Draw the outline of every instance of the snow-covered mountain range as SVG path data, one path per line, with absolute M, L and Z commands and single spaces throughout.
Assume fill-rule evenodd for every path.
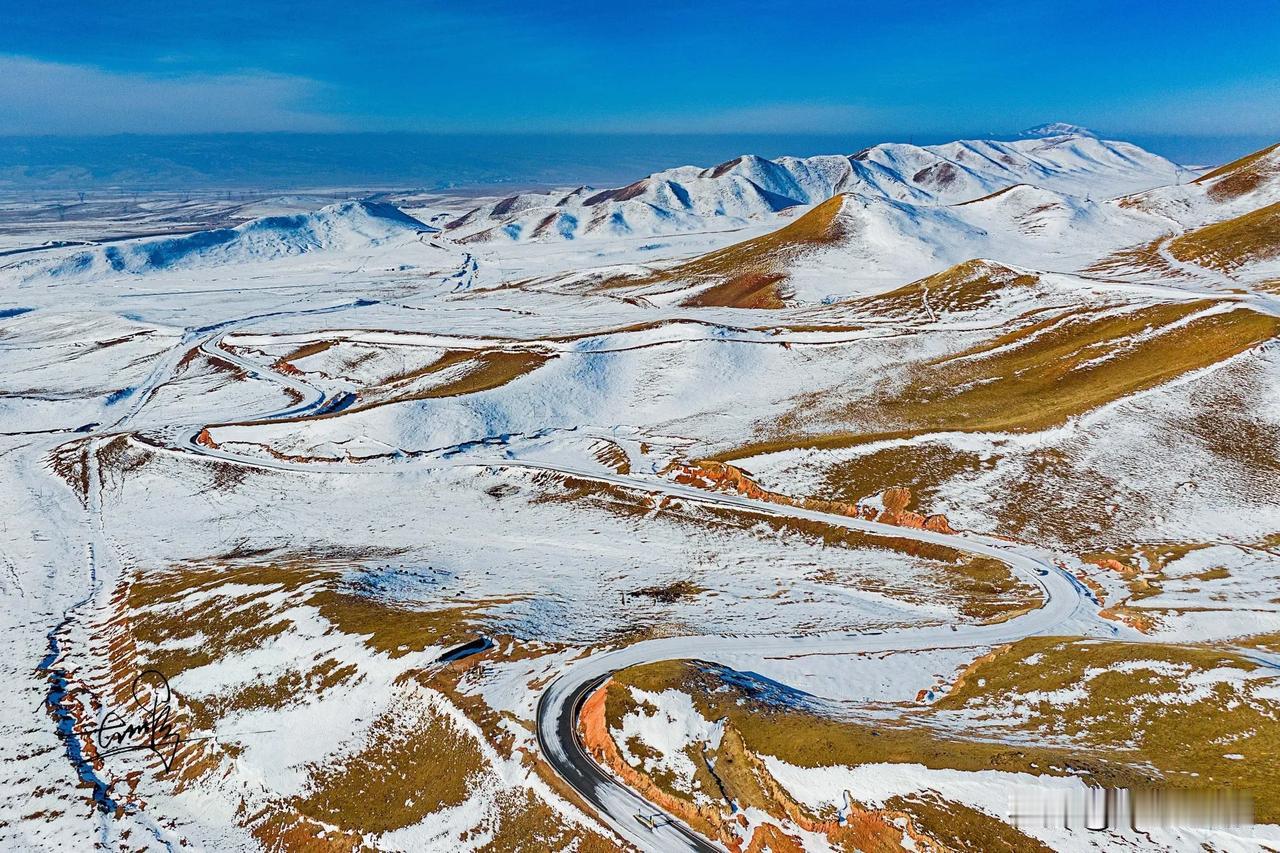
M 1280 145 L 1208 171 L 1188 171 L 1132 146 L 1053 126 L 1020 141 L 876 146 L 851 156 L 733 160 L 712 169 L 674 168 L 622 188 L 478 200 L 458 194 L 391 193 L 299 213 L 342 196 L 106 199 L 40 208 L 26 199 L 8 202 L 18 228 L 0 227 L 0 457 L 0 675 L 0 718 L 10 736 L 0 800 L 0 849 L 622 850 L 633 828 L 648 849 L 675 850 L 671 825 L 646 827 L 635 816 L 668 813 L 722 849 L 745 850 L 1096 849 L 1099 841 L 1131 851 L 1280 849 L 1280 715 Z M 1195 778 L 1254 795 L 1253 821 L 1218 827 L 1114 827 L 1106 834 L 1008 821 L 1009 791 L 1173 790 Z M 161 762 L 140 716 L 141 750 L 104 748 L 108 722 L 131 707 L 164 708 L 181 749 Z M 549 746 L 577 739 L 603 777 L 568 772 Z M 608 797 L 581 780 L 613 779 Z
M 523 193 L 481 206 L 446 224 L 446 231 L 463 241 L 574 239 L 589 236 L 654 236 L 708 228 L 740 226 L 797 206 L 817 203 L 841 193 L 879 201 L 932 207 L 970 201 L 1022 183 L 1085 198 L 1108 198 L 1177 182 L 1183 170 L 1172 162 L 1129 143 L 1104 140 L 1074 129 L 1069 133 L 1011 141 L 967 140 L 931 146 L 896 143 L 879 144 L 850 155 L 766 158 L 748 154 L 709 168 L 685 166 L 658 172 L 624 187 L 597 191 L 583 186 L 568 192 Z

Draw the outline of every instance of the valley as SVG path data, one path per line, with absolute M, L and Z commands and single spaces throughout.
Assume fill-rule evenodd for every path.
M 1 846 L 69 849 L 418 850 L 1264 850 L 1280 846 L 1276 771 L 1280 721 L 1280 146 L 1214 168 L 1185 165 L 1069 126 L 1018 139 L 877 145 L 852 153 L 670 167 L 625 185 L 487 195 L 340 191 L 57 203 L 57 217 L 0 207 L 0 505 L 5 674 Z M 1105 789 L 1193 805 L 1098 830 L 1019 814 L 1020 797 L 1085 804 Z M 119 751 L 111 727 L 158 717 L 169 727 Z

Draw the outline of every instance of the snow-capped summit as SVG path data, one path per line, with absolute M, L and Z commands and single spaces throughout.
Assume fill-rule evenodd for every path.
M 861 198 L 928 206 L 948 205 L 976 199 L 1021 183 L 1080 197 L 1107 198 L 1176 182 L 1178 166 L 1130 143 L 1102 139 L 1071 125 L 1048 125 L 1044 128 L 1074 128 L 1073 132 L 1037 136 L 1013 141 L 965 140 L 930 146 L 886 142 L 849 155 L 765 158 L 747 154 L 708 168 L 684 166 L 657 172 L 623 187 L 595 192 L 584 191 L 518 194 L 474 209 L 445 226 L 454 238 L 463 242 L 550 240 L 589 237 L 648 236 L 737 227 L 767 220 L 787 208 L 816 204 L 843 192 Z
M 1082 136 L 1094 138 L 1100 138 L 1097 133 L 1087 128 L 1074 124 L 1062 122 L 1048 122 L 1023 130 L 1018 134 L 1019 138 L 1041 138 L 1061 136 Z

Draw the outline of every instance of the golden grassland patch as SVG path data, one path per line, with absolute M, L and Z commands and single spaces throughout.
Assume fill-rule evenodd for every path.
M 1004 295 L 1016 290 L 1034 287 L 1041 280 L 1035 274 L 1018 272 L 1004 265 L 981 259 L 972 259 L 888 292 L 865 297 L 852 303 L 851 307 L 879 316 L 890 315 L 914 315 L 978 311 L 993 304 Z
M 338 344 L 336 339 L 327 339 L 302 344 L 279 358 L 274 365 L 278 369 L 287 365 L 292 366 L 293 362 L 325 352 Z
M 1160 784 L 1185 788 L 1228 786 L 1254 795 L 1257 820 L 1274 823 L 1280 816 L 1280 726 L 1273 700 L 1252 697 L 1252 691 L 1225 676 L 1268 675 L 1261 666 L 1237 654 L 1208 648 L 1056 638 L 1033 638 L 1011 645 L 970 673 L 964 682 L 934 706 L 937 711 L 974 710 L 980 716 L 1000 707 L 1018 707 L 1017 721 L 1000 725 L 1111 755 L 1135 767 L 1146 764 L 1158 771 Z M 1043 698 L 1061 691 L 1071 692 L 1071 699 L 1054 702 Z M 1247 762 L 1225 757 L 1232 754 L 1248 755 Z
M 1280 142 L 1224 165 L 1196 179 L 1195 183 L 1208 185 L 1207 193 L 1211 199 L 1221 202 L 1240 197 L 1258 188 L 1267 179 L 1277 174 L 1280 170 L 1270 156 L 1280 150 Z
M 884 804 L 889 811 L 907 813 L 918 831 L 941 845 L 944 850 L 960 853 L 1050 853 L 1052 849 L 1004 821 L 966 805 L 944 799 L 935 792 L 923 792 L 891 797 Z
M 482 614 L 486 607 L 499 602 L 494 601 L 458 602 L 442 608 L 418 608 L 408 607 L 348 586 L 318 590 L 307 599 L 307 604 L 316 608 L 318 614 L 332 624 L 335 630 L 347 635 L 360 637 L 367 648 L 394 659 L 432 647 L 454 645 L 474 639 L 482 623 Z
M 786 293 L 780 285 L 787 277 L 778 273 L 749 272 L 736 275 L 719 284 L 714 285 L 685 300 L 681 304 L 686 307 L 730 307 L 748 309 L 779 309 L 785 307 Z
M 709 253 L 645 277 L 620 279 L 605 283 L 606 287 L 640 287 L 658 285 L 686 285 L 692 283 L 710 283 L 711 287 L 688 298 L 681 304 L 697 307 L 783 308 L 785 293 L 779 288 L 787 275 L 787 264 L 808 250 L 840 241 L 846 235 L 839 217 L 846 196 L 838 195 L 821 203 L 792 222 L 772 232 Z
M 834 448 L 943 431 L 978 432 L 1026 432 L 1046 429 L 1108 403 L 1161 384 L 1193 370 L 1216 364 L 1274 338 L 1280 330 L 1280 319 L 1241 306 L 1208 314 L 1211 299 L 1136 308 L 1122 313 L 1073 310 L 1001 334 L 987 342 L 926 363 L 908 367 L 905 381 L 886 384 L 877 391 L 874 407 L 861 399 L 826 415 L 836 421 L 873 417 L 875 425 L 857 432 L 830 431 L 806 435 L 787 434 L 718 454 L 717 459 L 741 458 L 800 447 Z
M 1169 241 L 1168 250 L 1178 260 L 1207 267 L 1228 273 L 1247 263 L 1268 260 L 1280 256 L 1280 201 L 1237 217 L 1205 226 L 1180 235 Z
M 629 595 L 649 598 L 655 601 L 670 603 L 684 599 L 696 597 L 708 590 L 690 579 L 682 579 L 667 584 L 650 586 L 636 589 L 631 591 Z
M 369 726 L 364 744 L 354 753 L 336 758 L 330 757 L 309 766 L 307 793 L 292 800 L 293 807 L 300 816 L 364 833 L 379 833 L 410 826 L 443 809 L 465 803 L 477 775 L 488 771 L 488 764 L 474 741 L 453 722 L 411 694 L 395 698 L 392 709 L 380 714 Z
M 300 795 L 272 805 L 266 812 L 249 818 L 257 837 L 273 849 L 366 849 L 371 836 L 413 826 L 438 811 L 459 806 L 476 796 L 477 788 L 493 771 L 473 736 L 458 725 L 453 718 L 434 709 L 410 681 L 402 682 L 391 709 L 375 717 L 359 744 L 309 766 L 308 788 Z M 485 788 L 487 800 L 478 807 L 479 822 L 459 834 L 457 842 L 475 844 L 483 851 L 537 851 L 549 849 L 575 849 L 589 852 L 616 849 L 600 835 L 568 822 L 527 788 Z M 315 844 L 305 841 L 308 835 L 323 841 Z
M 1121 314 L 1072 315 L 1001 335 L 988 343 L 931 362 L 910 379 L 905 389 L 886 403 L 891 418 L 910 429 L 982 431 L 1028 431 L 1056 426 L 1069 417 L 1207 365 L 1214 364 L 1275 336 L 1280 329 L 1278 319 L 1244 308 L 1194 317 L 1212 306 L 1209 301 L 1150 306 Z
M 517 350 L 447 350 L 441 358 L 422 368 L 404 373 L 385 380 L 378 389 L 390 395 L 383 402 L 461 395 L 496 388 L 535 369 L 548 361 L 552 355 L 542 351 L 521 349 Z M 460 365 L 465 366 L 460 376 L 443 384 L 416 391 L 405 389 L 412 381 Z
M 567 823 L 561 815 L 529 791 L 499 797 L 500 815 L 492 830 L 493 838 L 479 847 L 479 853 L 543 853 L 550 850 L 571 850 L 577 853 L 614 853 L 618 848 L 616 843 L 598 834 Z
M 466 395 L 500 387 L 535 370 L 553 358 L 550 353 L 531 349 L 513 350 L 449 350 L 439 359 L 421 368 L 398 375 L 360 392 L 358 402 L 344 411 L 316 417 L 332 417 L 392 403 Z M 415 387 L 415 381 L 455 367 L 459 368 L 458 375 L 442 383 L 422 388 Z
M 259 647 L 291 628 L 291 620 L 278 614 L 284 609 L 265 600 L 272 593 L 305 589 L 325 577 L 323 568 L 295 565 L 187 566 L 137 575 L 128 585 L 123 599 L 131 636 L 139 645 L 139 669 L 156 668 L 171 678 L 186 672 Z
M 975 452 L 958 450 L 946 444 L 923 442 L 882 448 L 844 461 L 836 462 L 824 470 L 817 495 L 825 499 L 857 503 L 895 486 L 907 487 L 913 496 L 907 508 L 923 512 L 932 501 L 938 488 L 954 478 L 987 470 L 994 466 L 994 459 L 985 459 Z
M 1280 632 L 1272 632 L 1252 636 L 1239 641 L 1240 646 L 1248 648 L 1254 648 L 1269 652 L 1273 654 L 1280 654 Z

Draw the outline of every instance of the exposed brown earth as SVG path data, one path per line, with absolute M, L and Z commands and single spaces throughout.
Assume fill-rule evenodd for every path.
M 1225 201 L 1240 197 L 1256 189 L 1265 181 L 1273 177 L 1280 176 L 1280 143 L 1271 146 L 1227 164 L 1198 178 L 1194 183 L 1207 185 L 1208 196 L 1216 201 Z
M 1280 256 L 1280 202 L 1234 218 L 1202 227 L 1173 238 L 1168 245 L 1169 251 L 1176 259 L 1229 273 L 1248 263 L 1268 260 Z
M 1113 310 L 1073 309 L 1025 323 L 968 349 L 911 367 L 906 382 L 887 381 L 871 407 L 863 398 L 823 411 L 820 399 L 806 412 L 809 420 L 866 421 L 859 431 L 829 429 L 806 434 L 786 433 L 716 455 L 718 459 L 727 460 L 800 447 L 828 448 L 849 447 L 880 440 L 909 438 L 939 431 L 980 432 L 1032 432 L 1056 426 L 1075 416 L 1131 394 L 1157 386 L 1193 370 L 1217 364 L 1275 338 L 1280 331 L 1279 319 L 1241 305 L 1207 314 L 1216 303 L 1211 299 L 1131 308 L 1118 313 Z
M 725 845 L 731 852 L 801 850 L 800 841 L 777 825 L 758 827 L 751 836 L 743 839 L 743 825 L 726 802 L 698 803 L 661 787 L 647 774 L 637 771 L 623 758 L 610 732 L 608 701 L 611 694 L 627 691 L 625 687 L 609 680 L 596 690 L 583 705 L 578 720 L 584 744 L 596 759 L 644 797 L 704 835 Z M 873 811 L 854 808 L 844 824 L 813 817 L 774 781 L 757 757 L 746 749 L 728 732 L 715 759 L 717 787 L 743 805 L 762 806 L 773 815 L 804 830 L 825 834 L 839 849 L 888 852 L 899 849 L 902 833 Z
M 874 507 L 841 501 L 830 501 L 804 497 L 798 498 L 764 489 L 740 469 L 730 464 L 714 460 L 700 460 L 693 463 L 676 463 L 667 471 L 677 483 L 694 486 L 712 491 L 730 491 L 753 499 L 855 518 L 870 519 L 893 525 L 945 533 L 955 532 L 944 514 L 926 516 L 906 509 L 911 499 L 910 490 L 900 487 L 889 488 L 884 495 L 885 509 L 877 513 Z
M 658 285 L 679 288 L 710 284 L 684 300 L 681 305 L 701 307 L 784 308 L 787 293 L 782 288 L 787 277 L 787 265 L 806 252 L 840 241 L 846 234 L 840 215 L 846 196 L 838 195 L 815 207 L 789 224 L 770 233 L 717 250 L 645 277 L 614 280 L 605 286 L 635 288 Z

